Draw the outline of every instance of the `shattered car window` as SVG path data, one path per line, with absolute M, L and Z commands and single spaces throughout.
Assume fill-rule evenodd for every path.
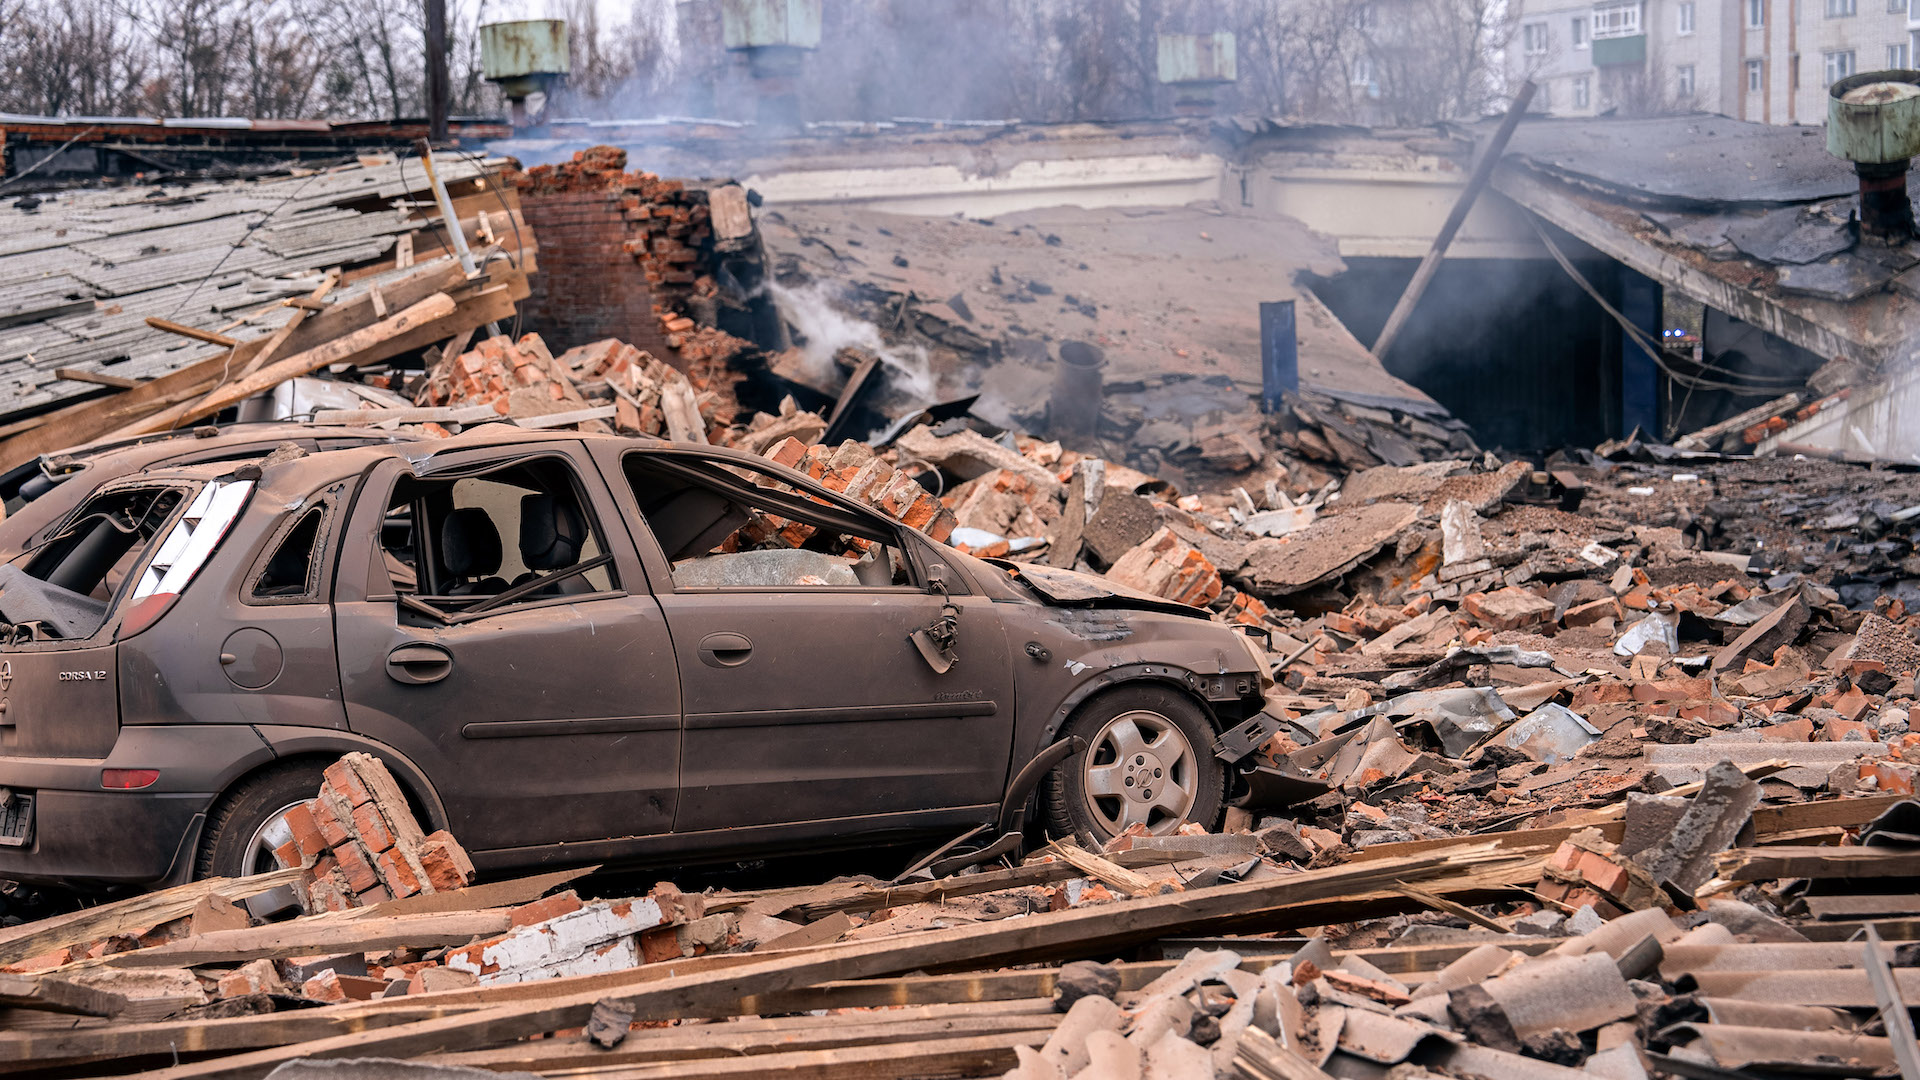
M 75 514 L 70 525 L 23 563 L 0 568 L 0 622 L 32 628 L 35 637 L 73 640 L 92 636 L 102 628 L 117 596 L 125 595 L 129 602 L 181 593 L 204 565 L 239 514 L 254 486 L 251 481 L 211 482 L 193 494 L 183 513 L 174 516 L 187 492 L 175 487 L 123 488 L 99 494 Z M 137 569 L 139 575 L 130 589 L 125 586 Z
M 453 611 L 507 603 L 610 592 L 618 588 L 600 536 L 569 468 L 556 460 L 544 459 L 520 463 L 478 475 L 443 479 L 406 478 L 396 485 L 382 528 L 381 554 L 396 591 Z
M 904 557 L 887 533 L 877 529 L 855 532 L 826 512 L 829 505 L 768 473 L 736 467 L 683 467 L 650 460 L 643 455 L 629 455 L 625 470 L 647 525 L 670 562 L 675 588 L 869 588 L 913 585 Z

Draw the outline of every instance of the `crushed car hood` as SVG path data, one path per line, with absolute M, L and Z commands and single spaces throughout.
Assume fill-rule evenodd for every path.
M 1130 588 L 1099 576 L 1039 564 L 1014 562 L 1002 559 L 986 559 L 985 561 L 1010 573 L 1052 605 L 1062 606 L 1139 609 L 1207 619 L 1211 616 L 1207 611 Z

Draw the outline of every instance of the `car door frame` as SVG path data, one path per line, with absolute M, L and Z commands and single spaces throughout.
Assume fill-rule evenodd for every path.
M 642 513 L 623 466 L 626 456 L 635 452 L 662 459 L 748 468 L 774 476 L 842 513 L 854 515 L 892 537 L 914 580 L 914 585 L 897 587 L 898 594 L 935 598 L 944 595 L 970 603 L 977 614 L 973 621 L 962 616 L 960 633 L 964 648 L 971 621 L 974 634 L 990 633 L 1003 638 L 1006 632 L 995 611 L 991 625 L 982 625 L 978 615 L 991 612 L 994 604 L 974 587 L 966 574 L 939 557 L 938 549 L 912 529 L 878 511 L 765 458 L 735 450 L 632 441 L 590 440 L 587 446 L 628 523 L 630 539 L 648 573 L 655 596 L 665 598 L 678 592 L 705 593 L 710 590 L 676 590 L 669 562 Z M 926 808 L 907 814 L 874 815 L 892 829 L 943 829 L 991 820 L 1004 793 L 1005 778 L 1018 763 L 1011 761 L 1018 729 L 1019 702 L 1009 654 L 1002 652 L 1007 699 L 999 709 L 1004 716 L 1005 762 L 995 802 Z M 844 823 L 859 819 L 810 819 L 744 826 L 726 831 L 740 834 L 746 847 L 753 839 L 812 839 L 835 820 Z M 717 836 L 716 831 L 685 832 L 676 824 L 674 847 L 679 850 Z M 682 806 L 686 806 L 687 742 L 683 733 Z M 683 726 L 696 710 L 687 698 L 683 672 Z M 751 590 L 741 590 L 733 595 L 752 596 Z
M 615 522 L 626 510 L 615 499 L 620 490 L 607 483 L 597 461 L 580 440 L 553 439 L 530 444 L 461 448 L 414 463 L 400 457 L 382 458 L 362 474 L 345 516 L 347 534 L 341 541 L 333 587 L 336 612 L 350 603 L 398 603 L 379 555 L 378 514 L 384 517 L 384 507 L 368 510 L 368 500 L 382 503 L 394 485 L 409 477 L 430 480 L 475 475 L 542 458 L 559 458 L 572 473 L 589 512 L 594 515 L 603 549 L 611 556 L 616 588 L 589 595 L 571 594 L 520 601 L 506 610 L 519 612 L 637 598 L 653 602 L 649 576 L 628 530 Z M 495 849 L 477 837 L 467 843 L 478 866 L 529 866 L 544 861 L 543 852 L 566 851 L 568 862 L 633 857 L 667 834 L 658 833 Z M 432 781 L 437 770 L 453 767 L 442 754 L 396 745 Z M 349 697 L 346 671 L 341 672 L 343 699 Z M 447 737 L 466 738 L 451 726 Z M 672 730 L 678 735 L 680 716 L 675 715 Z M 345 702 L 351 727 L 353 703 Z M 336 624 L 336 640 L 344 640 L 343 631 Z M 677 749 L 674 756 L 677 794 Z

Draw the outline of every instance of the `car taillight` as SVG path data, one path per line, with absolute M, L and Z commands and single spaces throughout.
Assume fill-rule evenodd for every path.
M 135 790 L 149 787 L 157 783 L 160 773 L 158 769 L 103 769 L 101 778 L 102 788 L 112 790 Z
M 123 640 L 148 628 L 166 612 L 177 598 L 177 592 L 153 593 L 137 601 L 124 618 L 117 633 L 117 639 Z

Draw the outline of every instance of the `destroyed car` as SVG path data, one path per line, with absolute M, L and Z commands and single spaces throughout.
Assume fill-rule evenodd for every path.
M 100 485 L 42 543 L 0 568 L 0 878 L 29 882 L 146 883 L 270 870 L 287 838 L 286 811 L 311 797 L 327 764 L 356 749 L 385 761 L 423 821 L 457 835 L 481 871 L 598 862 L 678 862 L 971 835 L 1011 847 L 1032 804 L 1050 831 L 1104 837 L 1137 825 L 1163 833 L 1188 820 L 1214 827 L 1239 781 L 1214 742 L 1261 709 L 1264 657 L 1243 638 L 1197 611 L 1075 574 L 987 565 L 766 459 L 735 451 L 602 436 L 483 429 L 450 439 L 151 469 Z

